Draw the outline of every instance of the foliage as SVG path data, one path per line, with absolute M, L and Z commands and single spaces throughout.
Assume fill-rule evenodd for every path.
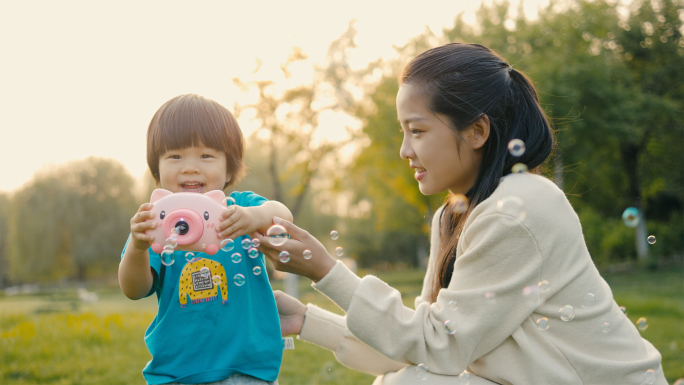
M 395 231 L 399 223 L 409 236 L 425 226 L 425 216 L 429 217 L 435 200 L 423 201 L 403 164 L 397 159 L 401 136 L 389 137 L 397 125 L 392 99 L 397 91 L 399 64 L 428 48 L 451 41 L 482 44 L 498 52 L 513 66 L 529 75 L 535 82 L 543 105 L 555 128 L 557 142 L 555 153 L 548 161 L 546 174 L 563 187 L 575 209 L 582 218 L 590 252 L 603 265 L 646 256 L 650 249 L 655 259 L 667 258 L 684 249 L 684 227 L 679 219 L 684 208 L 684 172 L 681 145 L 684 141 L 684 87 L 682 67 L 684 63 L 684 43 L 680 2 L 671 0 L 657 2 L 636 1 L 630 5 L 626 17 L 619 16 L 618 4 L 606 1 L 571 0 L 562 2 L 553 0 L 534 21 L 526 19 L 521 8 L 513 18 L 509 2 L 481 6 L 474 25 L 465 24 L 459 15 L 453 27 L 444 31 L 444 36 L 433 36 L 428 31 L 398 50 L 398 58 L 388 66 L 392 71 L 385 75 L 370 96 L 375 108 L 366 110 L 364 132 L 372 141 L 356 161 L 350 175 L 357 198 L 372 202 L 370 219 L 375 230 Z M 643 217 L 636 233 L 620 226 L 619 218 L 623 210 L 631 205 L 641 209 Z M 647 246 L 645 237 L 655 229 L 666 229 L 673 244 L 659 249 Z M 388 242 L 379 247 L 369 245 L 358 254 L 383 255 L 379 251 L 391 246 Z M 412 253 L 415 248 L 409 247 L 403 252 Z
M 129 221 L 135 210 L 135 200 L 130 189 L 134 181 L 122 165 L 110 160 L 94 158 L 70 162 L 55 169 L 44 170 L 26 186 L 15 193 L 10 210 L 9 255 L 9 269 L 12 280 L 19 282 L 47 281 L 65 278 L 85 279 L 88 272 L 110 271 L 118 264 L 121 249 L 129 231 Z

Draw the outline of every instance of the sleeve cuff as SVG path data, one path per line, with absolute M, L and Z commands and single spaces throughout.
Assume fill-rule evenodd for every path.
M 314 305 L 309 303 L 307 307 L 304 324 L 300 333 L 297 338 L 301 340 L 315 344 L 332 351 L 336 350 L 343 336 L 343 331 L 346 330 L 346 322 L 344 317 L 322 309 Z
M 352 299 L 353 295 L 362 279 L 350 270 L 339 259 L 334 267 L 317 283 L 312 283 L 312 287 L 325 295 L 339 306 L 343 310 L 347 312 Z

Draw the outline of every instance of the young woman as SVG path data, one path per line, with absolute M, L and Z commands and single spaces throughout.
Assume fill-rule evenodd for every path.
M 274 218 L 294 238 L 279 246 L 270 245 L 266 237 L 260 237 L 262 249 L 279 270 L 292 272 L 314 280 L 313 286 L 346 311 L 344 318 L 276 291 L 283 335 L 291 334 L 334 351 L 339 361 L 352 368 L 379 376 L 373 384 L 524 384 L 666 384 L 658 351 L 644 339 L 616 305 L 611 290 L 599 274 L 587 250 L 578 217 L 562 191 L 537 171 L 552 150 L 553 135 L 530 80 L 487 48 L 472 44 L 450 44 L 426 51 L 409 63 L 401 76 L 396 108 L 404 137 L 399 154 L 416 170 L 415 177 L 423 195 L 450 191 L 445 204 L 435 213 L 432 228 L 430 258 L 421 296 L 415 299 L 415 310 L 403 306 L 400 293 L 372 275 L 360 278 L 329 255 L 320 242 L 288 221 Z M 292 258 L 284 264 L 277 256 L 284 249 Z M 302 257 L 305 250 L 313 252 L 310 260 Z

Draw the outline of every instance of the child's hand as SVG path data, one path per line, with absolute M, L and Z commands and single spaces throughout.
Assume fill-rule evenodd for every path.
M 258 227 L 258 221 L 253 211 L 248 208 L 235 205 L 232 205 L 224 210 L 219 218 L 220 224 L 215 227 L 219 238 L 222 239 L 226 238 L 235 239 L 240 236 L 250 234 L 256 231 Z
M 154 236 L 146 234 L 145 231 L 153 229 L 157 227 L 157 224 L 148 220 L 154 218 L 155 213 L 149 210 L 154 206 L 150 203 L 145 203 L 139 207 L 138 211 L 132 218 L 130 222 L 131 224 L 131 238 L 133 242 L 133 246 L 138 250 L 143 251 L 148 249 L 151 245 L 154 239 Z

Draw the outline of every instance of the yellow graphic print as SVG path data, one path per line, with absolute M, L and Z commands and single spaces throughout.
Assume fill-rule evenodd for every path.
M 217 299 L 219 287 L 222 295 L 222 305 L 226 303 L 228 294 L 226 274 L 224 268 L 219 262 L 198 257 L 191 260 L 186 264 L 181 273 L 179 283 L 179 298 L 182 309 L 187 306 L 187 296 L 189 295 L 192 304 L 207 302 L 213 301 Z M 214 285 L 212 277 L 217 274 L 221 279 L 219 286 Z M 202 268 L 205 267 L 209 269 L 209 274 L 202 275 Z

